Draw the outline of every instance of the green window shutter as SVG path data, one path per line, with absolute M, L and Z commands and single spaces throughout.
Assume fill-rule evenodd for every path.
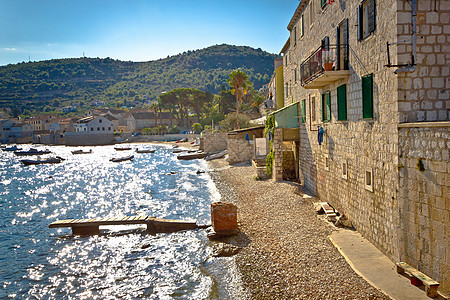
M 327 4 L 327 0 L 321 0 L 321 8 L 324 8 Z
M 338 87 L 337 90 L 337 97 L 338 115 L 338 120 L 347 120 L 347 105 L 346 90 L 346 86 L 345 84 L 343 85 Z
M 326 103 L 326 94 L 322 94 L 321 97 L 322 98 L 321 101 L 321 107 L 322 117 L 322 121 L 325 121 L 326 119 L 326 109 L 325 111 Z
M 363 118 L 373 118 L 373 74 L 372 74 L 362 77 L 362 94 Z
M 304 124 L 306 121 L 306 99 L 303 99 L 301 105 L 302 121 Z
M 326 94 L 326 105 L 327 121 L 331 121 L 331 94 L 332 93 L 328 92 Z

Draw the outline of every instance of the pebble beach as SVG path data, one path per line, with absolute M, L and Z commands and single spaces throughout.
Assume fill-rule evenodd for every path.
M 223 159 L 210 161 L 212 177 L 221 195 L 221 201 L 234 203 L 238 208 L 238 217 L 239 235 L 222 241 L 240 247 L 240 251 L 234 258 L 248 294 L 242 298 L 259 299 L 390 299 L 387 295 L 372 286 L 355 272 L 331 242 L 328 236 L 335 230 L 350 230 L 337 228 L 316 213 L 314 202 L 318 202 L 317 198 L 304 196 L 300 185 L 290 182 L 275 182 L 271 180 L 256 180 L 253 167 L 249 164 L 230 165 Z

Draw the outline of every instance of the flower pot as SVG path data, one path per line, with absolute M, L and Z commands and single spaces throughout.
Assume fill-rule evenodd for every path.
M 325 64 L 324 62 L 324 67 L 325 71 L 332 71 L 333 63 L 327 62 Z

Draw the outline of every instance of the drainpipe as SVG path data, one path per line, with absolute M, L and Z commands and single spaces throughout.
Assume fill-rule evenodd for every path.
M 415 62 L 416 60 L 416 45 L 417 33 L 416 35 L 417 29 L 417 24 L 416 26 L 417 20 L 417 15 L 416 4 L 417 0 L 412 0 L 412 20 L 413 26 L 412 47 L 412 60 L 411 65 L 407 67 L 403 67 L 399 68 L 394 71 L 395 74 L 402 73 L 406 73 L 413 72 L 415 71 L 417 67 Z

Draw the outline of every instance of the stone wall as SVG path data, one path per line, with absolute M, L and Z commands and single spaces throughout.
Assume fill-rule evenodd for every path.
M 228 134 L 228 148 L 227 146 L 228 157 L 227 161 L 231 164 L 242 162 L 251 161 L 253 157 L 254 144 L 249 142 L 239 135 L 235 134 Z
M 296 161 L 295 160 L 294 151 L 290 150 L 286 150 L 282 151 L 282 162 L 283 174 L 284 178 L 288 180 L 295 179 L 296 177 L 296 169 L 295 165 Z
M 399 93 L 399 113 L 400 122 L 443 121 L 450 120 L 450 83 L 449 79 L 450 51 L 449 39 L 450 29 L 450 1 L 419 0 L 417 10 L 417 69 L 411 73 L 400 73 L 398 79 Z M 411 10 L 410 3 L 406 1 L 397 1 L 398 11 L 397 15 L 398 21 L 397 29 L 398 33 L 398 40 L 411 40 L 412 29 L 411 22 Z M 412 50 L 411 43 L 402 43 L 397 46 L 399 64 L 406 64 L 411 63 L 411 56 Z
M 276 181 L 282 181 L 283 179 L 283 154 L 282 156 L 283 149 L 283 145 L 282 141 L 283 141 L 282 135 L 283 129 L 281 128 L 276 128 L 274 129 L 273 138 L 273 155 L 274 155 L 272 171 L 272 178 Z
M 84 134 L 70 133 L 66 133 L 65 136 L 65 145 L 70 146 L 82 146 L 101 145 L 115 144 L 115 139 L 113 134 Z
M 228 145 L 228 134 L 226 133 L 206 133 L 208 134 L 203 133 L 200 139 L 201 147 L 199 148 L 205 152 L 219 152 L 227 149 Z
M 441 291 L 450 292 L 450 197 L 450 162 L 449 158 L 450 140 L 450 125 L 447 121 L 446 127 L 424 128 L 405 127 L 399 129 L 399 142 L 400 146 L 399 161 L 399 194 L 398 198 L 400 215 L 399 237 L 400 259 L 410 264 L 439 282 Z M 419 158 L 423 164 L 423 171 L 418 170 Z

